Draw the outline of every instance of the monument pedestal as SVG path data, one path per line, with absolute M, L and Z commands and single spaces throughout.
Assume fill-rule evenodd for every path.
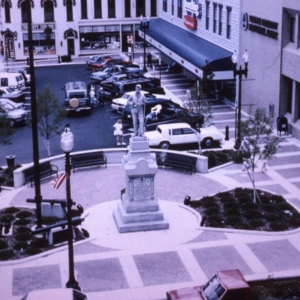
M 154 193 L 154 179 L 158 169 L 155 157 L 150 152 L 149 146 L 146 137 L 132 137 L 130 141 L 128 154 L 123 157 L 122 161 L 125 171 L 126 188 L 121 200 L 113 214 L 117 227 L 120 233 L 129 232 L 166 229 L 169 229 L 169 223 L 165 220 Z

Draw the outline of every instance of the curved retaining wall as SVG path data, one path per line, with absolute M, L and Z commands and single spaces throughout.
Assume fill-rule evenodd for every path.
M 107 164 L 120 164 L 123 157 L 128 151 L 127 149 L 117 149 L 99 149 L 90 151 L 86 151 L 72 152 L 72 154 L 86 153 L 90 153 L 94 152 L 103 151 L 107 158 Z M 208 161 L 207 157 L 197 155 L 183 152 L 168 150 L 158 150 L 160 149 L 155 150 L 151 149 L 151 153 L 160 153 L 163 155 L 164 153 L 171 152 L 182 155 L 188 156 L 197 157 L 196 169 L 198 173 L 204 174 L 208 172 Z M 14 171 L 14 188 L 19 188 L 25 184 L 25 179 L 23 171 L 28 168 L 33 166 L 33 163 L 29 163 L 19 168 Z M 53 164 L 57 166 L 59 171 L 60 172 L 65 170 L 65 154 L 60 154 L 62 155 L 55 156 L 40 160 L 41 163 L 49 161 Z

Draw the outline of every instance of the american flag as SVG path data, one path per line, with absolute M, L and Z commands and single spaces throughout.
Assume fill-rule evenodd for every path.
M 64 181 L 66 179 L 67 175 L 67 173 L 61 173 L 63 174 L 59 175 L 59 177 L 54 180 L 50 182 L 50 184 L 53 188 L 58 189 Z

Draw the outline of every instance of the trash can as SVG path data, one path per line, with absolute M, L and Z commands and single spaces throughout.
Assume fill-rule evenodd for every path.
M 284 132 L 285 135 L 289 134 L 288 133 L 288 122 L 287 118 L 282 115 L 280 115 L 277 119 L 277 135 L 279 134 L 281 137 L 281 132 Z
M 14 155 L 9 155 L 5 157 L 7 158 L 6 159 L 8 168 L 11 168 L 15 166 L 15 160 L 16 156 Z

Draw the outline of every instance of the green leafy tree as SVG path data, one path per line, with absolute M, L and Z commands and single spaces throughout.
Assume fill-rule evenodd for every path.
M 60 105 L 59 100 L 51 91 L 50 86 L 46 84 L 45 89 L 37 93 L 37 112 L 38 126 L 38 130 L 40 134 L 44 139 L 44 143 L 46 147 L 49 156 L 51 156 L 50 143 L 50 139 L 57 135 L 61 133 L 63 129 L 61 122 L 66 116 L 66 112 L 64 108 Z
M 212 90 L 213 84 L 213 79 L 214 75 L 211 68 L 210 64 L 207 62 L 206 66 L 203 69 L 203 76 L 197 80 L 196 80 L 194 85 L 190 89 L 188 92 L 189 101 L 185 105 L 186 108 L 198 114 L 199 117 L 203 115 L 203 126 L 205 127 L 212 124 L 211 118 L 212 120 L 211 106 L 209 100 L 208 102 L 209 95 Z
M 255 176 L 254 170 L 258 162 L 262 157 L 263 152 L 268 154 L 268 158 L 270 159 L 276 154 L 280 139 L 273 134 L 273 118 L 267 116 L 266 110 L 262 108 L 256 109 L 253 114 L 250 107 L 249 115 L 246 120 L 241 122 L 241 136 L 243 140 L 241 145 L 243 153 L 244 165 L 246 165 L 248 174 L 253 186 L 254 190 L 254 202 L 256 202 L 257 196 L 255 186 Z M 249 170 L 253 172 L 250 174 Z
M 15 131 L 15 129 L 11 127 L 9 119 L 8 121 L 5 116 L 0 116 L 0 144 L 2 144 L 6 145 L 11 144 L 10 137 Z

